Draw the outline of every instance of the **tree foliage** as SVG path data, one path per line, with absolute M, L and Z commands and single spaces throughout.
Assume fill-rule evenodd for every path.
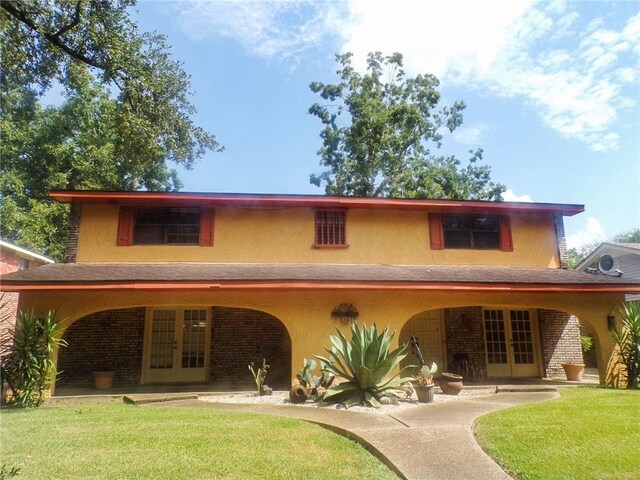
M 465 103 L 459 102 L 437 109 L 440 102 L 439 81 L 434 75 L 421 75 L 411 78 L 407 77 L 403 69 L 403 56 L 398 53 L 385 57 L 379 51 L 368 55 L 366 74 L 359 74 L 351 64 L 352 53 L 337 55 L 339 82 L 335 84 L 312 82 L 310 88 L 329 104 L 314 103 L 308 111 L 320 119 L 324 127 L 320 135 L 323 145 L 319 152 L 321 163 L 327 170 L 318 175 L 311 175 L 311 183 L 319 186 L 325 182 L 325 192 L 332 195 L 414 197 L 499 200 L 505 187 L 490 180 L 490 167 L 477 165 L 482 158 L 482 150 L 470 151 L 471 157 L 465 167 L 455 156 L 437 155 L 433 152 L 442 146 L 442 129 L 452 132 L 462 124 Z
M 190 100 L 190 80 L 181 63 L 172 59 L 164 35 L 140 32 L 128 14 L 136 1 L 63 0 L 55 2 L 23 1 L 0 2 L 0 18 L 2 22 L 0 90 L 2 98 L 2 181 L 0 187 L 2 215 L 2 236 L 60 259 L 66 221 L 66 207 L 48 203 L 47 196 L 51 189 L 131 189 L 168 190 L 181 187 L 176 172 L 169 167 L 172 162 L 189 169 L 208 150 L 219 151 L 221 147 L 213 136 L 194 124 L 190 117 L 196 112 Z M 41 97 L 53 86 L 62 89 L 63 103 L 59 106 L 42 106 Z

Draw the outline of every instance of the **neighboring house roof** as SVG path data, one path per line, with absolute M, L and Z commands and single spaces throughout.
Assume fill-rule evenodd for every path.
M 25 259 L 39 261 L 45 263 L 54 263 L 54 260 L 50 258 L 21 247 L 20 247 L 0 239 L 0 249 L 10 250 L 18 256 Z
M 590 254 L 575 267 L 576 270 L 585 271 L 587 267 L 591 266 L 601 255 L 608 254 L 614 257 L 618 257 L 631 254 L 640 256 L 640 243 L 627 243 L 603 242 Z
M 640 280 L 628 280 L 568 270 L 545 268 L 483 267 L 417 265 L 328 264 L 186 263 L 171 262 L 167 263 L 95 263 L 53 264 L 4 276 L 2 288 L 8 291 L 65 289 L 243 289 L 392 289 L 481 291 L 578 292 L 594 291 L 607 292 L 640 293 Z
M 302 207 L 422 210 L 444 212 L 495 213 L 559 213 L 566 216 L 571 216 L 584 211 L 584 205 L 524 202 L 508 202 L 418 199 L 405 199 L 358 197 L 335 197 L 323 195 L 292 195 L 212 193 L 166 192 L 140 192 L 72 191 L 52 191 L 49 196 L 60 203 L 111 203 L 135 205 L 198 205 L 255 208 L 298 208 Z

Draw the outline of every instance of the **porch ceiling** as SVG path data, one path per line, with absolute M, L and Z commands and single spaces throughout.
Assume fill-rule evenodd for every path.
M 429 265 L 322 264 L 278 264 L 182 263 L 84 263 L 52 264 L 3 276 L 1 291 L 76 289 L 208 289 L 214 288 L 247 289 L 391 289 L 503 291 L 539 291 L 640 293 L 640 280 L 613 277 L 569 270 L 546 268 L 484 267 Z

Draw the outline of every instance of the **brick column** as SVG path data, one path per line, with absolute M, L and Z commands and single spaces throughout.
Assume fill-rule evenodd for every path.
M 78 203 L 72 203 L 71 206 L 69 216 L 68 230 L 65 245 L 65 251 L 63 259 L 63 263 L 75 263 L 76 261 L 78 242 L 80 222 L 82 205 Z
M 584 363 L 580 339 L 580 333 L 579 322 L 577 317 L 564 312 L 549 310 L 538 310 L 538 316 L 544 366 L 544 373 L 547 378 L 566 378 L 561 363 Z
M 562 214 L 558 213 L 554 215 L 555 226 L 558 248 L 559 259 L 560 265 L 562 269 L 568 269 L 568 255 L 566 243 L 566 239 Z

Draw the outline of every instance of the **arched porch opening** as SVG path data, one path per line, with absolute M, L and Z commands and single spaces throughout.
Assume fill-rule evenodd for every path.
M 114 387 L 136 386 L 142 384 L 208 384 L 217 389 L 251 389 L 255 386 L 248 365 L 252 362 L 259 366 L 264 358 L 270 367 L 266 383 L 274 388 L 288 388 L 291 377 L 291 338 L 284 324 L 277 318 L 265 312 L 246 308 L 226 307 L 187 306 L 179 307 L 164 306 L 160 307 L 140 307 L 106 310 L 89 314 L 73 322 L 65 331 L 63 338 L 69 344 L 58 352 L 57 366 L 60 374 L 56 383 L 58 387 L 92 387 L 94 371 L 114 371 Z
M 567 312 L 536 308 L 529 306 L 481 305 L 477 306 L 460 306 L 428 310 L 415 314 L 406 321 L 400 332 L 399 343 L 409 343 L 413 335 L 417 338 L 426 363 L 436 362 L 440 372 L 449 371 L 463 375 L 468 381 L 477 382 L 492 378 L 542 377 L 564 379 L 563 363 L 583 363 L 578 318 Z M 418 359 L 410 345 L 403 365 L 418 365 Z
M 291 381 L 291 338 L 284 324 L 276 317 L 265 312 L 246 308 L 212 307 L 212 334 L 210 364 L 210 381 L 221 386 L 229 386 L 235 388 L 256 388 L 247 366 L 253 361 L 256 366 L 261 366 L 264 358 L 270 367 L 266 379 L 266 384 L 275 389 L 288 389 Z

